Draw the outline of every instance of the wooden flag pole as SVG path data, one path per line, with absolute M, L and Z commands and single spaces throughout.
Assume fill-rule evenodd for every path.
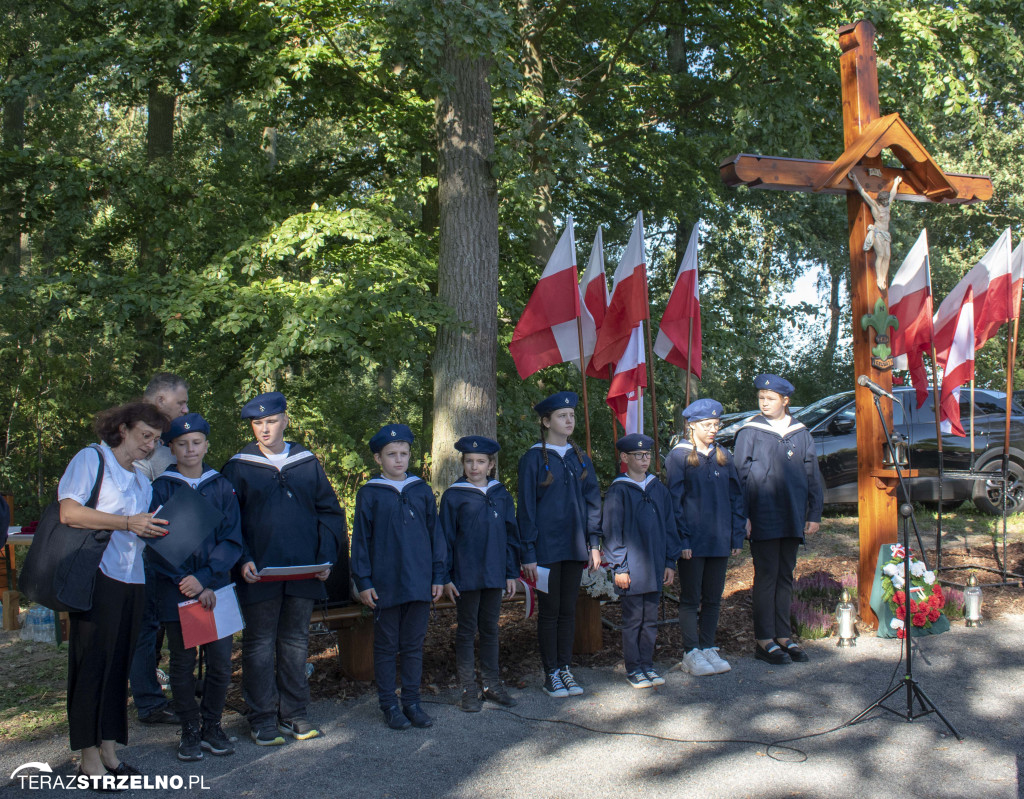
M 689 406 L 690 402 L 690 377 L 692 373 L 692 350 L 693 328 L 693 317 L 689 317 L 688 344 L 686 360 L 687 364 L 686 372 L 685 397 L 685 407 Z
M 1008 339 L 1005 424 L 1004 433 L 1004 447 L 1002 459 L 1003 483 L 1002 497 L 1003 551 L 1002 563 L 999 563 L 1003 579 L 1006 580 L 1006 541 L 1007 527 L 1008 493 L 1010 486 L 1009 461 L 1011 409 L 1013 386 L 1013 371 L 1015 364 L 1016 346 L 1019 322 L 1019 309 L 1014 309 L 1013 327 Z M 994 546 L 998 561 L 998 549 Z
M 970 454 L 971 452 L 970 466 L 973 471 L 975 463 L 975 380 L 972 376 L 970 383 Z
M 939 390 L 937 380 L 938 367 L 934 339 L 932 339 L 931 344 L 933 408 L 935 419 L 937 442 L 938 468 L 939 484 L 936 535 L 936 571 L 941 570 L 941 560 L 942 514 L 943 508 L 942 501 L 944 473 L 943 456 L 943 443 L 941 427 L 939 400 Z
M 585 369 L 585 362 L 583 338 L 582 323 L 582 318 L 581 314 L 576 317 L 577 323 L 578 336 L 580 360 L 579 364 L 581 372 L 582 392 L 585 419 L 586 441 L 586 449 L 588 457 L 593 461 L 591 441 L 591 430 L 589 416 L 589 407 L 587 387 L 587 377 Z

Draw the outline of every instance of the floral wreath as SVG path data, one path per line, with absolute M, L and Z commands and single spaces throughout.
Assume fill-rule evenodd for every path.
M 909 570 L 911 585 L 909 589 L 911 621 L 913 627 L 928 628 L 940 618 L 946 601 L 933 571 L 928 570 L 923 562 L 915 559 L 911 549 Z M 882 566 L 883 601 L 887 603 L 894 618 L 890 622 L 890 626 L 897 631 L 897 638 L 905 638 L 906 602 L 904 571 L 905 548 L 899 544 L 892 544 L 891 549 L 892 557 Z

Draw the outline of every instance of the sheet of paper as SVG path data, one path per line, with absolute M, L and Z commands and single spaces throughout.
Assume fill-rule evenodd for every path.
M 308 579 L 315 578 L 317 574 L 333 566 L 333 563 L 327 563 L 280 567 L 265 567 L 256 573 L 263 580 L 274 581 Z
M 202 607 L 198 600 L 189 600 L 179 604 L 179 617 L 182 627 L 182 633 L 185 647 L 190 648 L 215 641 L 240 631 L 244 626 L 234 584 L 232 583 L 214 592 L 216 597 L 215 607 L 211 610 Z
M 550 569 L 542 566 L 537 566 L 537 573 L 536 590 L 548 593 L 549 577 Z

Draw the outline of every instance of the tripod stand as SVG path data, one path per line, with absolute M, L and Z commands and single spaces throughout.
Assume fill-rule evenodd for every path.
M 899 508 L 902 524 L 902 544 L 904 548 L 903 574 L 905 590 L 904 607 L 904 640 L 906 644 L 906 670 L 902 681 L 895 685 L 850 721 L 851 725 L 860 721 L 877 707 L 905 719 L 908 723 L 934 712 L 959 741 L 964 739 L 931 700 L 913 677 L 911 632 L 912 626 L 910 604 L 911 599 L 910 548 L 909 528 L 913 518 L 913 506 L 908 502 L 903 502 Z M 901 467 L 893 447 L 877 394 L 874 401 L 886 439 L 888 449 L 896 470 L 899 485 L 904 497 L 908 497 Z M 883 703 L 905 689 L 906 693 L 906 710 L 897 710 Z M 921 711 L 915 711 L 914 703 L 916 697 Z

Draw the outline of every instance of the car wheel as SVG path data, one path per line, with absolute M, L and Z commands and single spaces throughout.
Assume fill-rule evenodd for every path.
M 985 513 L 993 515 L 1001 515 L 1003 511 L 1002 483 L 1001 479 L 980 479 L 975 482 L 973 501 L 977 508 Z M 1024 467 L 1011 460 L 1008 465 L 1007 513 L 1012 514 L 1024 510 Z M 994 461 L 982 469 L 986 472 L 1001 472 L 1001 462 Z

